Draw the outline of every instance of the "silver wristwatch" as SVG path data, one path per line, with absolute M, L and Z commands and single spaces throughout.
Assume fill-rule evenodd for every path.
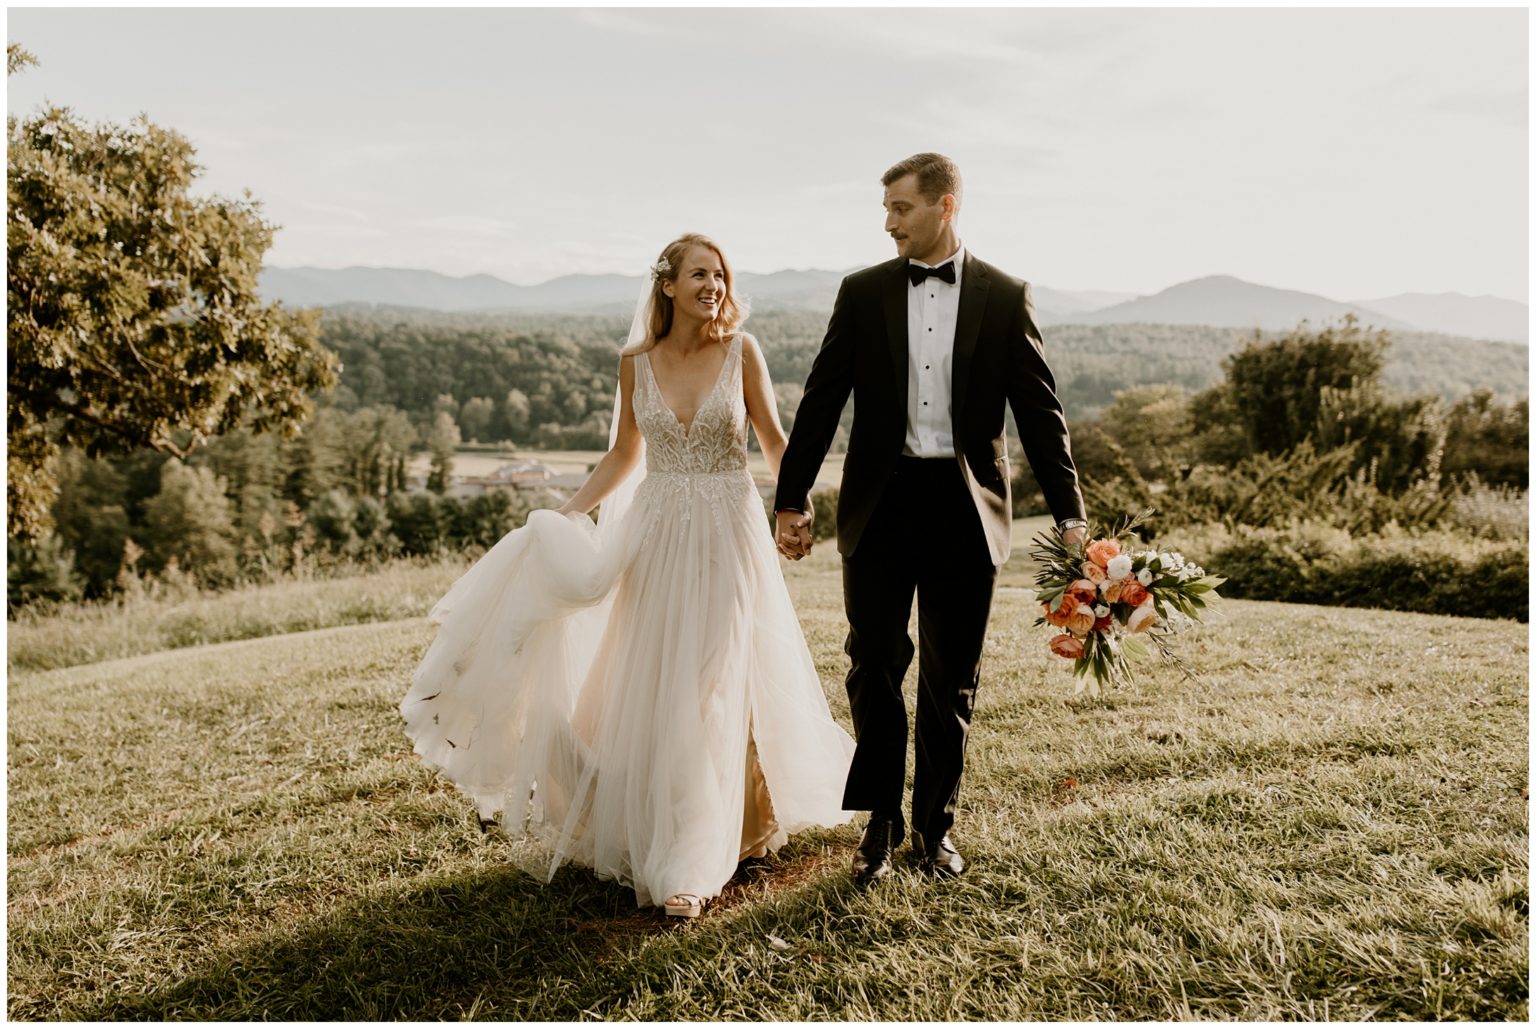
M 1063 531 L 1079 527 L 1086 528 L 1088 524 L 1085 519 L 1075 518 L 1070 518 L 1062 521 L 1058 523 L 1058 528 Z

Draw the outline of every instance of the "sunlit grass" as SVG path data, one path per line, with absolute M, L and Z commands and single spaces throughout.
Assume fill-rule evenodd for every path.
M 78 603 L 47 615 L 25 612 L 8 623 L 7 658 L 9 671 L 52 669 L 199 645 L 425 615 L 470 563 L 468 557 L 446 557 L 434 562 L 397 562 L 379 571 L 344 574 L 333 578 L 295 579 L 223 593 L 193 591 L 165 596 L 139 596 L 104 604 Z
M 845 872 L 857 827 L 802 833 L 762 869 L 744 873 L 700 922 L 680 928 L 634 906 L 630 890 L 569 868 L 547 888 L 509 867 L 505 837 L 479 835 L 468 803 L 412 756 L 394 708 L 433 629 L 423 617 L 156 653 L 49 671 L 12 671 L 9 734 L 9 1016 L 24 1019 L 981 1019 L 1523 1019 L 1527 1013 L 1526 628 L 1506 622 L 1233 601 L 1186 653 L 1199 681 L 1154 666 L 1136 692 L 1076 698 L 1066 666 L 1047 656 L 1027 591 L 1004 582 L 995 605 L 955 839 L 972 865 L 959 883 L 931 884 L 908 868 L 873 893 L 854 891 Z M 830 542 L 786 571 L 835 715 L 847 725 L 840 576 Z

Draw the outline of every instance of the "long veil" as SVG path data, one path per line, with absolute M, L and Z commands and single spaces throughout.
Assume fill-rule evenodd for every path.
M 645 445 L 642 437 L 640 445 L 640 458 L 635 468 L 612 491 L 600 504 L 597 532 L 600 540 L 606 545 L 610 543 L 645 476 Z M 650 276 L 642 276 L 641 291 L 636 303 L 630 327 L 620 353 L 626 353 L 649 337 L 653 288 Z M 609 434 L 609 450 L 616 444 L 622 412 L 622 385 L 616 378 L 613 413 Z

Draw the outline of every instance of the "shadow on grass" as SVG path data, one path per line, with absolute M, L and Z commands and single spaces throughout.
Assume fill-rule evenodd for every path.
M 765 865 L 744 866 L 702 920 L 678 924 L 654 909 L 636 909 L 632 889 L 580 869 L 564 867 L 548 886 L 510 866 L 436 881 L 402 893 L 366 899 L 340 911 L 289 927 L 276 927 L 251 945 L 211 955 L 198 971 L 168 987 L 146 993 L 116 993 L 54 1012 L 12 1016 L 89 1020 L 291 1020 L 495 1018 L 509 1020 L 565 1020 L 621 1011 L 637 987 L 656 986 L 680 965 L 708 964 L 733 943 L 731 923 L 761 897 L 823 913 L 848 890 L 840 837 L 828 833 L 817 839 L 794 841 Z

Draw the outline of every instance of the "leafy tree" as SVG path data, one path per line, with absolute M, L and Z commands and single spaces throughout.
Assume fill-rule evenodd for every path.
M 427 488 L 440 495 L 446 493 L 451 481 L 454 453 L 461 440 L 459 429 L 452 416 L 446 411 L 439 411 L 428 439 L 428 448 L 431 455 L 431 462 Z
M 1364 471 L 1364 479 L 1386 493 L 1397 494 L 1422 481 L 1438 485 L 1445 437 L 1444 410 L 1437 397 L 1397 398 L 1385 396 L 1373 385 L 1346 390 L 1322 389 L 1320 398 L 1318 426 L 1313 438 L 1324 451 L 1359 443 L 1351 471 Z
M 1341 325 L 1310 332 L 1305 325 L 1280 339 L 1267 342 L 1256 338 L 1224 361 L 1229 409 L 1243 431 L 1250 453 L 1277 454 L 1288 451 L 1317 434 L 1325 389 L 1348 392 L 1378 385 L 1389 341 L 1385 332 L 1363 330 L 1351 315 Z
M 367 407 L 348 413 L 324 409 L 321 413 L 325 428 L 320 431 L 338 471 L 337 483 L 356 496 L 381 497 L 404 487 L 403 474 L 404 462 L 417 445 L 418 435 L 406 414 L 387 405 Z
M 52 512 L 58 538 L 74 553 L 74 562 L 82 577 L 86 594 L 95 597 L 111 591 L 121 567 L 130 525 L 125 506 L 128 488 L 126 475 L 109 460 L 88 458 L 79 450 L 67 450 L 60 456 L 57 467 L 60 491 Z
M 1529 471 L 1529 433 L 1528 400 L 1522 399 L 1508 406 L 1497 403 L 1491 390 L 1478 390 L 1456 403 L 1447 414 L 1445 449 L 1441 466 L 1443 476 L 1456 479 L 1474 471 L 1484 483 L 1527 487 Z
M 508 438 L 514 440 L 526 440 L 529 430 L 530 405 L 529 398 L 520 389 L 514 388 L 507 392 L 502 408 L 504 421 Z
M 434 554 L 440 551 L 448 537 L 455 506 L 454 501 L 431 494 L 397 494 L 389 496 L 387 511 L 395 537 L 399 540 L 402 552 L 413 556 Z
M 24 607 L 41 602 L 61 602 L 79 599 L 84 585 L 74 566 L 73 554 L 56 534 L 47 533 L 29 541 L 10 538 L 7 547 L 8 611 L 13 614 Z
M 307 472 L 312 468 L 305 442 L 313 438 L 311 420 L 300 437 L 293 440 L 282 440 L 270 434 L 257 434 L 243 428 L 215 438 L 190 463 L 206 466 L 227 483 L 227 492 L 232 505 L 238 537 L 252 540 L 259 535 L 263 516 L 277 517 L 281 514 L 285 488 L 291 477 L 301 468 Z
M 50 107 L 25 120 L 8 117 L 8 528 L 12 535 L 33 536 L 45 527 L 56 484 L 50 465 L 62 445 L 78 446 L 93 455 L 144 447 L 183 457 L 211 437 L 243 425 L 256 431 L 290 429 L 309 413 L 312 394 L 335 384 L 336 359 L 318 344 L 316 319 L 259 301 L 256 280 L 274 231 L 252 199 L 194 198 L 189 191 L 199 170 L 189 141 L 140 117 L 129 125 L 84 125 L 66 108 Z M 18 52 L 8 47 L 8 69 L 18 68 Z
M 8 75 L 13 74 L 28 66 L 36 65 L 37 61 L 34 55 L 15 44 L 8 44 L 7 50 L 8 62 Z
M 228 585 L 236 577 L 236 551 L 233 543 L 234 529 L 231 507 L 225 493 L 225 485 L 207 467 L 191 467 L 173 458 L 162 467 L 161 490 L 146 504 L 147 553 L 154 568 L 164 568 L 173 562 L 200 582 L 214 586 Z
M 508 532 L 522 524 L 526 519 L 529 509 L 525 504 L 521 504 L 505 491 L 494 490 L 462 500 L 457 506 L 450 530 L 453 542 L 462 546 L 476 546 L 489 548 Z
M 1194 459 L 1189 443 L 1193 424 L 1186 390 L 1178 384 L 1149 384 L 1131 387 L 1116 392 L 1113 400 L 1097 420 L 1099 427 L 1136 467 L 1141 476 L 1158 480 L 1175 476 Z
M 485 442 L 491 440 L 491 428 L 495 414 L 495 403 L 487 397 L 474 397 L 464 403 L 460 409 L 458 421 L 463 434 L 472 441 Z
M 398 541 L 393 537 L 386 504 L 374 496 L 356 497 L 353 530 L 358 543 L 359 555 L 367 557 L 380 557 L 390 555 L 398 546 Z
M 306 519 L 313 528 L 318 543 L 334 554 L 350 556 L 358 552 L 359 544 L 356 531 L 357 517 L 357 505 L 354 499 L 340 489 L 333 489 L 315 500 L 306 512 Z

